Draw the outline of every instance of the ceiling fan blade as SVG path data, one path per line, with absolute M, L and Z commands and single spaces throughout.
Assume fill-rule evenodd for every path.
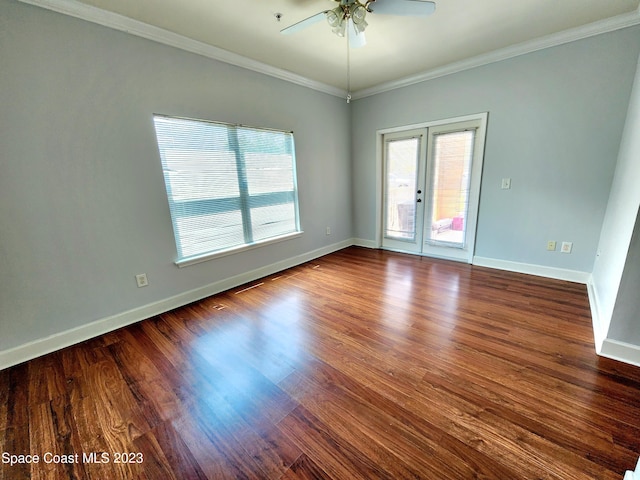
M 324 11 L 307 18 L 281 30 L 280 34 L 281 33 L 286 35 L 295 33 L 308 27 L 325 19 L 328 11 Z
M 427 16 L 433 13 L 436 7 L 435 3 L 431 1 L 421 0 L 374 0 L 368 5 L 372 13 L 402 16 Z

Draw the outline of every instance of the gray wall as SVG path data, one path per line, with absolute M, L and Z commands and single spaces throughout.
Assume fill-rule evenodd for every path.
M 606 337 L 640 345 L 640 297 L 638 297 L 640 268 L 639 222 L 638 217 L 640 201 L 640 61 L 639 59 L 616 168 L 605 218 L 602 227 L 597 258 L 594 265 L 592 279 L 593 295 L 597 306 L 596 339 L 601 341 Z
M 627 259 L 623 272 L 608 334 L 608 338 L 634 345 L 640 346 L 640 298 L 638 294 L 640 289 L 640 215 L 638 215 L 629 247 Z
M 352 237 L 349 120 L 348 106 L 344 100 L 62 15 L 9 0 L 0 0 L 0 351 L 120 313 L 348 239 Z M 176 251 L 152 121 L 153 112 L 291 130 L 295 133 L 303 237 L 181 269 L 174 265 Z M 151 286 L 137 289 L 134 274 L 146 272 Z M 332 226 L 332 236 L 325 236 L 325 226 Z
M 592 269 L 613 176 L 640 45 L 640 28 L 633 27 L 540 51 L 355 101 L 352 121 L 355 237 L 374 241 L 376 237 L 375 184 L 376 176 L 375 130 L 487 111 L 489 115 L 475 254 L 481 257 L 588 272 Z M 546 252 L 547 240 L 573 241 L 573 253 Z M 504 176 L 512 179 L 512 190 L 500 190 L 500 181 Z

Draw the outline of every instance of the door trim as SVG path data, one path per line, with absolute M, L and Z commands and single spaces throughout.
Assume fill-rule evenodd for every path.
M 412 124 L 382 129 L 376 131 L 376 209 L 375 215 L 376 221 L 376 248 L 381 248 L 384 234 L 383 209 L 383 196 L 384 174 L 383 170 L 384 142 L 384 135 L 406 131 L 439 126 L 451 123 L 457 123 L 475 120 L 481 122 L 476 134 L 476 142 L 482 154 L 477 160 L 477 168 L 474 161 L 473 171 L 480 173 L 472 178 L 473 187 L 478 191 L 478 200 L 474 214 L 477 220 L 479 208 L 479 199 L 481 182 L 488 116 L 488 111 L 479 113 Z M 473 232 L 473 236 L 470 240 L 469 258 L 463 260 L 435 255 L 431 256 L 472 263 L 475 250 L 475 238 L 476 232 Z
M 422 225 L 424 214 L 424 210 L 426 202 L 420 200 L 420 204 L 416 203 L 414 212 L 415 218 L 415 238 L 411 240 L 395 238 L 385 236 L 385 227 L 387 223 L 387 205 L 386 190 L 388 163 L 388 157 L 385 160 L 388 144 L 392 142 L 413 139 L 418 139 L 418 148 L 416 154 L 416 172 L 414 190 L 412 193 L 414 199 L 420 196 L 415 190 L 425 191 L 425 172 L 427 149 L 427 129 L 415 129 L 413 130 L 405 130 L 398 132 L 388 133 L 383 136 L 383 151 L 382 200 L 383 204 L 382 213 L 382 244 L 384 248 L 390 250 L 405 251 L 416 254 L 422 250 L 423 238 L 423 230 Z

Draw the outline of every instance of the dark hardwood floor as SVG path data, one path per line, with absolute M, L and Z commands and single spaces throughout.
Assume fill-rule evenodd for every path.
M 0 372 L 0 479 L 137 479 L 454 479 L 621 479 L 625 470 L 633 468 L 640 453 L 640 369 L 595 356 L 586 288 L 581 285 L 418 257 L 352 247 L 261 280 Z M 13 455 L 39 455 L 39 463 L 6 463 Z

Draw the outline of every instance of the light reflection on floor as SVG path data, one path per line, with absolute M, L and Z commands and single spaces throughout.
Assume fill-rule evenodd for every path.
M 241 408 L 253 397 L 262 391 L 266 379 L 271 383 L 276 383 L 291 373 L 302 360 L 300 355 L 304 350 L 305 334 L 304 327 L 301 322 L 301 310 L 300 299 L 296 292 L 292 290 L 283 298 L 273 298 L 264 312 L 258 315 L 249 311 L 244 315 L 242 311 L 237 314 L 226 311 L 234 315 L 233 321 L 223 322 L 219 324 L 216 330 L 200 336 L 193 344 L 193 354 L 206 361 L 210 372 L 209 379 L 214 385 L 216 392 L 237 408 Z
M 429 329 L 440 335 L 444 332 L 453 332 L 457 324 L 459 304 L 460 274 L 449 269 L 440 268 L 439 264 L 432 264 L 427 271 L 421 271 L 414 268 L 404 267 L 402 259 L 390 259 L 387 263 L 384 278 L 384 295 L 381 302 L 382 312 L 380 321 L 395 332 L 408 332 L 417 319 L 411 316 L 406 306 L 422 301 L 425 305 L 425 315 L 428 315 L 429 310 L 437 310 L 439 320 L 437 324 L 429 323 Z M 415 289 L 414 275 L 429 275 L 442 287 L 428 292 Z M 441 315 L 445 312 L 449 315 Z
M 387 263 L 384 278 L 385 279 L 381 321 L 390 328 L 398 332 L 405 331 L 410 327 L 414 320 L 409 316 L 405 305 L 407 305 L 414 294 L 413 277 L 413 269 L 403 267 L 402 263 L 397 261 L 392 260 Z

